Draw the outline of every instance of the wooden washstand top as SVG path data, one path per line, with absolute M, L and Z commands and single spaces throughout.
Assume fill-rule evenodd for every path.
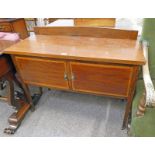
M 43 57 L 54 58 L 70 60 L 82 60 L 86 61 L 103 62 L 123 64 L 141 65 L 146 63 L 145 62 L 145 61 L 141 47 L 136 40 L 132 39 L 108 38 L 100 37 L 82 36 L 60 35 L 33 35 L 28 38 L 8 48 L 3 52 L 7 54 L 26 56 L 30 56 Z

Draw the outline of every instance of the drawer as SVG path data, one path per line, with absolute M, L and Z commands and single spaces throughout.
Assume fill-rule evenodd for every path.
M 17 56 L 13 59 L 15 60 L 15 64 L 19 71 L 21 76 L 25 83 L 29 84 L 48 87 L 58 88 L 67 89 L 69 88 L 67 79 L 63 78 L 66 74 L 66 63 L 63 61 L 57 61 L 46 59 L 35 58 L 27 57 L 17 57 Z
M 0 23 L 0 31 L 3 32 L 12 32 L 12 29 L 10 24 L 4 24 L 6 23 L 2 24 L 4 23 Z
M 72 79 L 72 89 L 76 91 L 88 92 L 96 94 L 106 95 L 122 97 L 127 97 L 128 95 L 131 84 L 131 80 L 133 73 L 133 67 L 114 65 L 105 65 L 84 63 L 76 62 L 71 62 L 70 64 Z

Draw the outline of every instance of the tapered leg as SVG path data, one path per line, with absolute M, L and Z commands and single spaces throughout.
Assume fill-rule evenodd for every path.
M 136 89 L 134 88 L 130 93 L 130 94 L 127 98 L 127 104 L 126 104 L 124 117 L 122 126 L 122 130 L 128 127 L 129 120 L 128 122 L 129 119 L 129 116 L 131 116 L 130 113 L 131 115 L 131 111 L 133 98 L 136 93 Z
M 127 126 L 129 113 L 131 108 L 131 100 L 129 99 L 127 99 L 127 104 L 125 110 L 124 118 L 123 121 L 122 130 L 126 128 Z
M 129 115 L 131 111 L 132 104 L 133 98 L 136 92 L 136 90 L 135 90 L 130 94 L 132 95 L 128 96 L 127 100 L 127 104 L 126 104 L 124 117 L 122 126 L 122 130 L 126 128 L 127 128 L 128 124 Z

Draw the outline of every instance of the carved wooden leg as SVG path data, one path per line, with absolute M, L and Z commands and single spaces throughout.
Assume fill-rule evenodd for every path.
M 16 130 L 17 130 L 21 123 L 25 115 L 28 111 L 30 107 L 30 104 L 28 104 L 24 102 L 21 100 L 18 101 L 21 106 L 20 106 L 21 108 L 19 109 L 10 116 L 8 120 L 9 124 L 9 127 L 4 129 L 4 133 L 10 134 L 14 134 Z
M 15 107 L 15 103 L 14 94 L 14 86 L 13 81 L 9 80 L 8 79 L 8 84 L 7 88 L 8 94 L 8 104 L 11 106 Z
M 145 99 L 146 101 L 146 96 L 145 92 L 144 92 L 140 100 L 140 102 L 138 106 L 138 109 L 136 115 L 137 117 L 144 116 L 144 114 L 146 110 Z
M 5 129 L 4 128 L 4 133 L 10 134 L 14 134 L 17 129 L 20 125 L 25 115 L 28 111 L 31 105 L 23 100 L 19 98 L 21 97 L 19 96 L 20 97 L 16 96 L 20 99 L 16 100 L 15 97 L 14 85 L 13 80 L 15 80 L 11 72 L 10 72 L 4 77 L 8 80 L 9 84 L 9 100 L 10 105 L 14 107 L 15 108 L 15 112 L 10 116 L 8 120 L 9 124 L 9 127 Z
M 14 89 L 14 83 L 12 78 L 12 74 L 10 71 L 8 74 L 7 73 L 5 77 L 6 79 L 9 83 L 8 84 L 8 100 L 9 106 L 10 104 L 13 108 L 14 107 L 18 109 L 19 108 L 19 104 L 16 103 L 14 95 L 15 90 Z

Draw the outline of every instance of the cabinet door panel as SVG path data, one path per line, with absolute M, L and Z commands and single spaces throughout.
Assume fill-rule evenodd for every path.
M 132 71 L 132 67 L 128 67 L 108 65 L 92 64 L 75 62 L 71 62 L 70 65 L 71 69 L 71 73 L 74 78 L 72 81 L 72 86 L 73 90 L 87 92 L 91 92 L 97 94 L 109 95 L 123 97 L 127 97 L 128 95 L 130 85 L 131 81 Z
M 24 81 L 25 82 L 29 84 L 33 84 L 41 86 L 53 87 L 58 88 L 68 89 L 68 80 L 67 82 L 64 78 L 64 74 L 66 73 L 66 63 L 63 61 L 56 61 L 44 59 L 35 58 L 23 57 L 15 57 L 15 63 L 19 71 L 21 76 Z

